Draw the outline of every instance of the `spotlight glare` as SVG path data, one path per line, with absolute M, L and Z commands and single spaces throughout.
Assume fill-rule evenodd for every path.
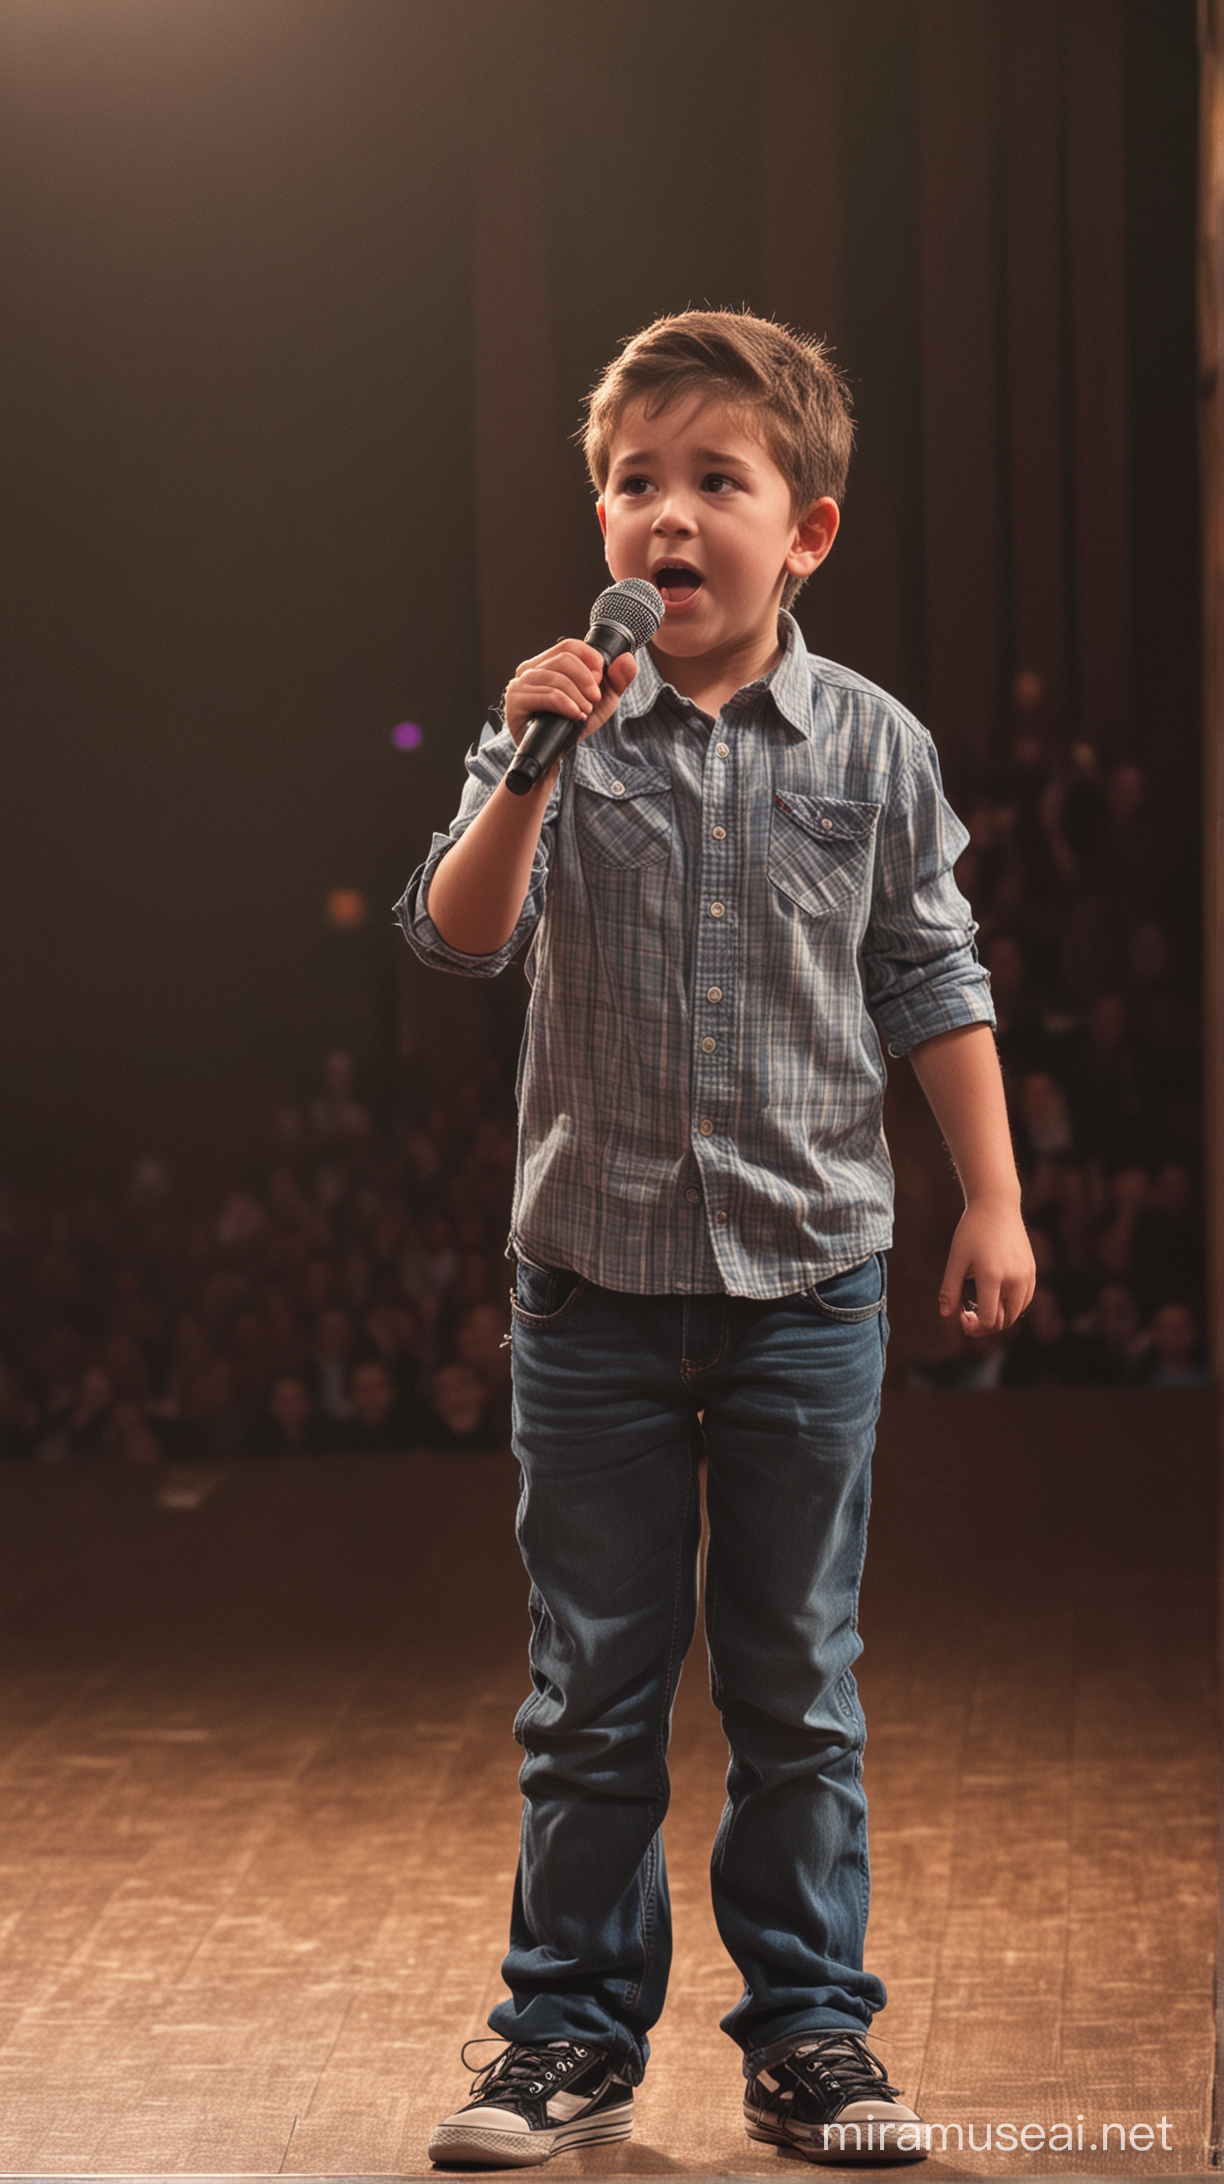
M 354 930 L 365 922 L 367 910 L 366 898 L 361 890 L 345 887 L 331 889 L 325 896 L 324 907 L 326 922 L 334 931 Z
M 391 740 L 394 746 L 402 750 L 412 750 L 418 747 L 423 739 L 423 732 L 419 725 L 409 720 L 398 724 L 391 730 Z

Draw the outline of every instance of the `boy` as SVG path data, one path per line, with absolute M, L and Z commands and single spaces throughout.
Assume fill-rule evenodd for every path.
M 983 1335 L 1013 1322 L 1034 1279 L 973 923 L 950 873 L 968 837 L 943 800 L 930 737 L 863 678 L 807 654 L 788 607 L 834 543 L 852 434 L 847 394 L 820 345 L 745 314 L 690 312 L 658 321 L 628 342 L 591 394 L 585 442 L 612 577 L 649 579 L 666 603 L 656 639 L 610 666 L 572 638 L 523 663 L 505 693 L 506 730 L 472 754 L 461 812 L 408 887 L 399 915 L 418 954 L 465 975 L 497 974 L 531 935 L 514 1218 L 514 1447 L 523 1472 L 518 1534 L 532 1586 L 532 1693 L 517 1719 L 525 1809 L 503 2001 L 489 2023 L 508 2044 L 430 2141 L 435 2162 L 527 2166 L 568 2146 L 626 2137 L 670 1965 L 670 1922 L 661 1840 L 670 1711 L 696 1612 L 700 1456 L 708 1461 L 707 1631 L 712 1687 L 730 1744 L 728 1800 L 712 1855 L 713 1908 L 745 1990 L 722 2024 L 743 2050 L 749 2135 L 817 2159 L 914 2158 L 921 2129 L 863 2040 L 885 1990 L 862 1966 L 868 1885 L 856 1612 L 885 1334 L 884 1251 L 890 1240 L 891 1172 L 880 1126 L 885 1071 L 872 1019 L 913 1062 L 956 1164 L 966 1197 L 941 1290 L 941 1310 Z M 581 740 L 528 796 L 509 793 L 502 779 L 528 718 L 547 710 L 582 722 Z

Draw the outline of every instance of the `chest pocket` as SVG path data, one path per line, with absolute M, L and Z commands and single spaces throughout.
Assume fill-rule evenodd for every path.
M 768 851 L 768 875 L 775 886 L 809 916 L 821 918 L 843 911 L 866 891 L 870 878 L 874 834 L 881 806 L 838 799 L 775 794 Z
M 671 848 L 671 786 L 669 776 L 660 769 L 622 763 L 583 744 L 575 755 L 573 786 L 575 830 L 583 858 L 595 864 L 627 871 L 667 863 Z

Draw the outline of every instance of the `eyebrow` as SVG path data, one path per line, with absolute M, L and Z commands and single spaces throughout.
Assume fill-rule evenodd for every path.
M 703 447 L 694 449 L 692 453 L 699 461 L 732 466 L 737 466 L 751 471 L 756 467 L 749 457 Z M 624 467 L 651 462 L 657 458 L 657 450 L 638 450 L 616 457 L 611 468 L 618 470 Z

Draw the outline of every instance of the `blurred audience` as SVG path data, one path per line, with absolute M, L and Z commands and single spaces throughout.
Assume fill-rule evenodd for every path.
M 489 1392 L 476 1368 L 469 1364 L 457 1362 L 438 1367 L 429 1379 L 428 1400 L 423 1436 L 429 1446 L 438 1450 L 485 1449 L 497 1445 L 505 1439 L 498 1431 Z
M 404 1451 L 418 1445 L 421 1439 L 417 1409 L 398 1393 L 392 1376 L 383 1360 L 377 1358 L 359 1362 L 352 1370 L 349 1393 L 349 1413 L 342 1429 L 341 1447 L 350 1452 Z
M 434 1102 L 382 1132 L 360 1098 L 350 1056 L 328 1055 L 320 1097 L 275 1113 L 266 1160 L 206 1204 L 191 1204 L 158 1158 L 141 1158 L 113 1207 L 95 1193 L 65 1208 L 0 1190 L 0 1456 L 55 1464 L 403 1450 L 431 1445 L 450 1451 L 505 1446 L 509 1427 L 509 1269 L 505 1257 L 515 1144 L 512 1089 L 490 1064 L 446 1103 Z
M 1137 1352 L 1129 1377 L 1140 1385 L 1161 1388 L 1183 1388 L 1210 1385 L 1212 1376 L 1202 1356 L 1200 1325 L 1195 1311 L 1184 1302 L 1170 1302 L 1161 1306 L 1154 1315 L 1149 1333 Z
M 283 1374 L 275 1380 L 262 1411 L 253 1421 L 250 1445 L 253 1453 L 261 1455 L 299 1454 L 308 1455 L 332 1453 L 338 1444 L 335 1428 L 315 1403 L 306 1380 L 298 1374 Z
M 1199 1385 L 1209 1377 L 1201 1349 L 1206 1283 L 1202 1216 L 1197 848 L 1181 813 L 1163 809 L 1142 768 L 1127 758 L 1106 765 L 1083 743 L 1058 760 L 1023 720 L 1011 753 L 968 818 L 970 842 L 957 871 L 979 920 L 978 949 L 991 974 L 1006 1091 L 1039 1285 L 1029 1312 L 1005 1341 L 974 1344 L 944 1328 L 937 1353 L 904 1365 L 907 1384 L 930 1387 L 1100 1384 Z M 1016 678 L 1017 712 L 1034 716 L 1044 698 L 1040 678 L 1030 672 Z

